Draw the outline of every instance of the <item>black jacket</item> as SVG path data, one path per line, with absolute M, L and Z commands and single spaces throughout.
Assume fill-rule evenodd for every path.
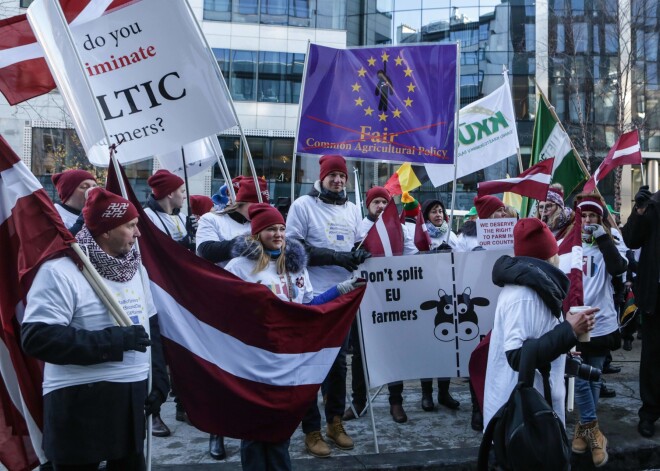
M 644 215 L 637 214 L 637 210 L 635 206 L 631 214 L 622 230 L 622 234 L 627 247 L 634 249 L 641 248 L 641 252 L 638 265 L 637 274 L 633 287 L 637 306 L 644 312 L 654 312 L 657 305 L 657 299 L 659 286 L 660 266 L 660 191 L 654 194 L 648 204 Z

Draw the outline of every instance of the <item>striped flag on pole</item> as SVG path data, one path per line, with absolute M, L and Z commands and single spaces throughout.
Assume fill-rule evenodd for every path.
M 281 300 L 264 285 L 244 281 L 187 250 L 158 229 L 144 214 L 131 188 L 127 183 L 128 197 L 139 210 L 140 248 L 143 263 L 148 273 L 155 305 L 157 309 L 165 353 L 179 397 L 193 425 L 203 431 L 229 437 L 278 443 L 289 438 L 314 400 L 347 335 L 364 293 L 364 288 L 359 288 L 322 305 L 308 306 Z M 108 190 L 119 193 L 119 186 L 114 167 L 110 166 L 107 182 Z
M 513 178 L 483 182 L 478 182 L 478 196 L 488 195 L 505 192 L 510 192 L 540 200 L 545 200 L 552 176 L 552 169 L 554 162 L 554 158 L 550 158 L 542 161 L 526 170 L 517 177 Z
M 402 255 L 404 249 L 403 232 L 396 205 L 393 200 L 390 200 L 378 219 L 368 232 L 364 240 L 363 246 L 374 256 L 385 256 Z
M 622 134 L 608 153 L 606 157 L 596 171 L 584 186 L 583 192 L 588 193 L 592 192 L 600 181 L 614 168 L 628 164 L 642 164 L 642 158 L 638 132 L 637 129 L 629 132 Z
M 27 168 L 4 139 L 0 137 L 0 319 L 2 325 L 0 332 L 0 462 L 10 471 L 22 471 L 32 469 L 40 463 L 38 457 L 45 461 L 41 448 L 42 434 L 42 363 L 31 357 L 26 356 L 21 348 L 20 323 L 24 309 L 24 301 L 33 277 L 41 263 L 48 259 L 64 255 L 74 239 L 66 228 L 41 184 Z
M 560 260 L 560 268 L 568 277 L 570 281 L 570 286 L 568 294 L 564 301 L 564 312 L 568 311 L 571 306 L 584 306 L 583 277 L 583 258 L 582 239 L 581 210 L 576 206 L 573 228 L 560 243 L 558 249 L 558 253 Z

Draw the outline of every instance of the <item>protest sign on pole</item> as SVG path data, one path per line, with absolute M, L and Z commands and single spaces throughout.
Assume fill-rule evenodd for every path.
M 301 102 L 301 111 L 296 151 L 303 154 L 334 154 L 372 159 L 422 163 L 451 164 L 454 159 L 454 129 L 456 101 L 455 85 L 457 81 L 457 44 L 396 46 L 340 50 L 311 44 L 306 62 L 305 87 Z
M 491 278 L 492 266 L 499 257 L 505 254 L 512 254 L 510 250 L 456 253 L 439 253 L 420 256 L 376 257 L 367 260 L 360 268 L 360 275 L 368 280 L 366 292 L 360 307 L 360 316 L 365 353 L 364 360 L 367 367 L 368 384 L 372 388 L 395 381 L 423 378 L 468 376 L 469 357 L 474 348 L 492 327 L 499 288 L 493 284 Z
M 185 2 L 178 0 L 142 0 L 109 12 L 99 18 L 72 27 L 68 36 L 66 23 L 58 12 L 57 0 L 36 0 L 28 10 L 28 19 L 44 51 L 47 62 L 66 104 L 89 160 L 95 165 L 108 166 L 108 145 L 117 144 L 117 157 L 121 163 L 133 162 L 178 149 L 184 144 L 222 131 L 236 124 L 220 76 Z
M 496 219 L 477 219 L 477 239 L 480 246 L 487 250 L 497 250 L 513 248 L 513 229 L 517 221 L 517 218 L 500 218 Z

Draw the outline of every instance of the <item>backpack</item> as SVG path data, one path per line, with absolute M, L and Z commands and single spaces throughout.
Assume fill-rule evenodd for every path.
M 535 356 L 534 348 L 536 344 L 532 342 L 523 345 L 519 371 L 519 380 L 506 403 L 499 409 L 488 424 L 479 449 L 478 470 L 487 471 L 490 449 L 494 449 L 496 462 L 502 469 L 514 471 L 542 470 L 555 471 L 570 470 L 571 449 L 563 423 L 552 408 L 551 393 L 549 381 L 549 368 L 542 369 L 545 398 L 533 387 L 534 369 L 532 360 Z

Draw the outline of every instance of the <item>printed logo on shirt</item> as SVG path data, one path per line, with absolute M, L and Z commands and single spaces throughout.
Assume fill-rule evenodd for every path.
M 331 245 L 335 245 L 341 248 L 345 248 L 346 244 L 351 244 L 354 239 L 357 228 L 352 226 L 346 222 L 342 217 L 337 221 L 328 221 L 326 227 L 326 236 L 328 241 Z
M 124 216 L 130 204 L 126 203 L 111 203 L 102 215 L 101 218 L 120 218 Z
M 585 276 L 592 277 L 597 273 L 597 266 L 595 262 L 594 257 L 589 255 L 583 255 L 583 272 Z

